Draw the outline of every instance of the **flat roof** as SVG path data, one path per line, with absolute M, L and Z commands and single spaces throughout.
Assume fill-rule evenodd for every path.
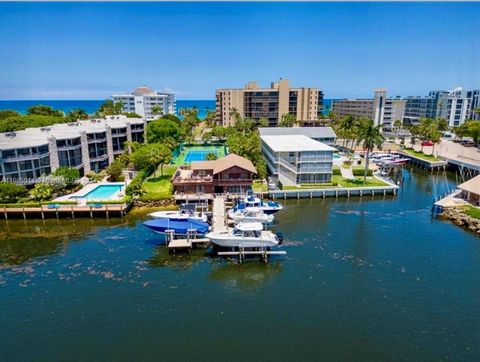
M 311 138 L 336 138 L 336 134 L 331 127 L 259 127 L 259 132 L 261 136 L 274 135 L 304 135 Z
M 80 137 L 82 132 L 91 133 L 96 133 L 105 132 L 107 125 L 113 129 L 127 127 L 127 123 L 134 124 L 144 124 L 144 118 L 128 118 L 124 116 L 110 116 L 106 119 L 83 120 L 75 122 L 57 124 L 43 127 L 33 128 L 28 128 L 24 130 L 2 133 L 0 133 L 0 150 L 27 147 L 34 147 L 44 145 L 49 143 L 49 138 L 53 136 L 57 139 L 68 139 Z
M 335 151 L 336 149 L 323 143 L 316 141 L 311 138 L 304 135 L 291 135 L 264 135 L 260 136 L 263 142 L 264 142 L 275 152 L 291 152 L 314 151 Z

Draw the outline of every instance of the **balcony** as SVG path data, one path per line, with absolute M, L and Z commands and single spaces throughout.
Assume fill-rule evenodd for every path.
M 203 185 L 207 185 L 212 184 L 213 180 L 213 175 L 203 175 L 205 176 L 198 175 L 194 175 L 192 170 L 185 168 L 179 168 L 176 172 L 172 178 L 172 183 L 176 186 L 184 185 L 188 184 Z

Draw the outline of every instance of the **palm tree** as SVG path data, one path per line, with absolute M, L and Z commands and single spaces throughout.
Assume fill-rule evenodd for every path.
M 401 120 L 397 120 L 399 119 L 395 120 L 393 124 L 395 131 L 396 134 L 398 130 L 402 127 L 402 123 Z
M 382 130 L 382 125 L 376 126 L 374 125 L 373 121 L 369 121 L 365 126 L 361 128 L 358 137 L 358 142 L 362 144 L 363 148 L 367 150 L 366 159 L 365 169 L 364 174 L 364 183 L 365 183 L 369 167 L 369 163 L 370 155 L 371 151 L 376 147 L 381 150 L 384 139 L 384 137 L 381 132 Z

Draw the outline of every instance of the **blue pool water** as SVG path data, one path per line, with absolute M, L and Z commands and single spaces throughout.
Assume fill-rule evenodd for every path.
M 90 199 L 107 200 L 109 199 L 123 187 L 124 186 L 120 184 L 116 184 L 114 185 L 100 185 L 98 186 L 94 189 L 83 196 L 75 196 L 71 198 L 83 198 Z
M 218 152 L 214 150 L 203 151 L 195 150 L 190 150 L 186 156 L 185 159 L 185 163 L 189 163 L 193 161 L 201 161 L 206 159 L 207 154 L 212 153 L 218 156 Z

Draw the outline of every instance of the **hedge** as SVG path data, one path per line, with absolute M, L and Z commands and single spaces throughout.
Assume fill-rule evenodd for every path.
M 141 189 L 141 186 L 143 182 L 149 175 L 149 170 L 147 169 L 143 169 L 145 170 L 140 170 L 127 187 L 126 190 L 126 195 L 133 196 L 136 192 L 136 191 Z

